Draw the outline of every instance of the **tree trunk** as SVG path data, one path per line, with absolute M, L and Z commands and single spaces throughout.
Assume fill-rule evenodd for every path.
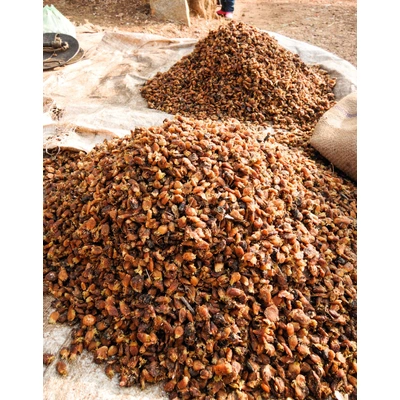
M 199 16 L 206 19 L 212 19 L 216 18 L 216 9 L 217 1 L 215 0 L 188 0 L 188 3 L 190 11 L 195 15 Z

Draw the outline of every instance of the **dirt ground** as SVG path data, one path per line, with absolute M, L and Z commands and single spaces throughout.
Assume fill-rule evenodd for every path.
M 312 44 L 333 53 L 357 67 L 357 0 L 236 0 L 234 16 L 236 20 L 241 21 L 257 28 L 277 33 Z M 145 0 L 54 0 L 50 2 L 43 0 L 43 6 L 53 4 L 59 11 L 76 25 L 88 23 L 108 29 L 115 28 L 122 30 L 138 32 L 147 32 L 168 37 L 176 37 L 199 38 L 206 36 L 210 30 L 216 29 L 219 25 L 227 22 L 219 16 L 209 20 L 191 15 L 190 26 L 177 24 L 172 21 L 158 19 L 151 15 L 149 1 Z

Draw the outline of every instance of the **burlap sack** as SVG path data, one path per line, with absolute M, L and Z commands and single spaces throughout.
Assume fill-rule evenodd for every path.
M 341 99 L 338 103 L 323 115 L 317 124 L 311 138 L 310 143 L 319 153 L 352 179 L 357 181 L 357 92 L 355 91 Z

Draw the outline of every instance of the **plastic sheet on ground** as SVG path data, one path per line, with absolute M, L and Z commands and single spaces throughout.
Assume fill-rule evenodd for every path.
M 43 93 L 46 99 L 50 99 L 55 107 L 62 110 L 61 119 L 44 122 L 44 148 L 67 147 L 88 151 L 97 143 L 108 137 L 124 136 L 137 127 L 148 127 L 161 124 L 163 120 L 172 116 L 164 112 L 148 108 L 147 103 L 140 94 L 140 87 L 158 72 L 165 72 L 184 56 L 192 52 L 197 41 L 196 39 L 168 38 L 156 35 L 141 33 L 132 33 L 117 31 L 104 31 L 90 25 L 76 27 L 78 41 L 85 54 L 83 59 L 71 65 L 43 73 Z M 267 33 L 275 37 L 282 46 L 295 53 L 307 64 L 318 64 L 336 78 L 335 97 L 339 100 L 357 89 L 356 78 L 356 68 L 346 61 L 318 47 L 271 32 Z M 93 134 L 95 130 L 101 130 L 101 135 Z M 89 130 L 92 134 L 88 134 L 84 131 Z

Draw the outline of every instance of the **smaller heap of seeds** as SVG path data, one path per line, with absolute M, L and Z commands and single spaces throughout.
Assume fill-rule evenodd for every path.
M 306 65 L 298 56 L 279 45 L 277 41 L 267 33 L 242 23 L 233 21 L 209 33 L 207 37 L 197 43 L 192 53 L 184 57 L 164 73 L 158 73 L 142 87 L 141 94 L 147 100 L 149 107 L 161 110 L 171 114 L 179 114 L 200 119 L 222 119 L 233 118 L 243 121 L 264 124 L 271 122 L 277 127 L 287 129 L 298 128 L 304 131 L 311 130 L 324 112 L 331 108 L 334 103 L 333 88 L 336 82 L 320 67 Z

